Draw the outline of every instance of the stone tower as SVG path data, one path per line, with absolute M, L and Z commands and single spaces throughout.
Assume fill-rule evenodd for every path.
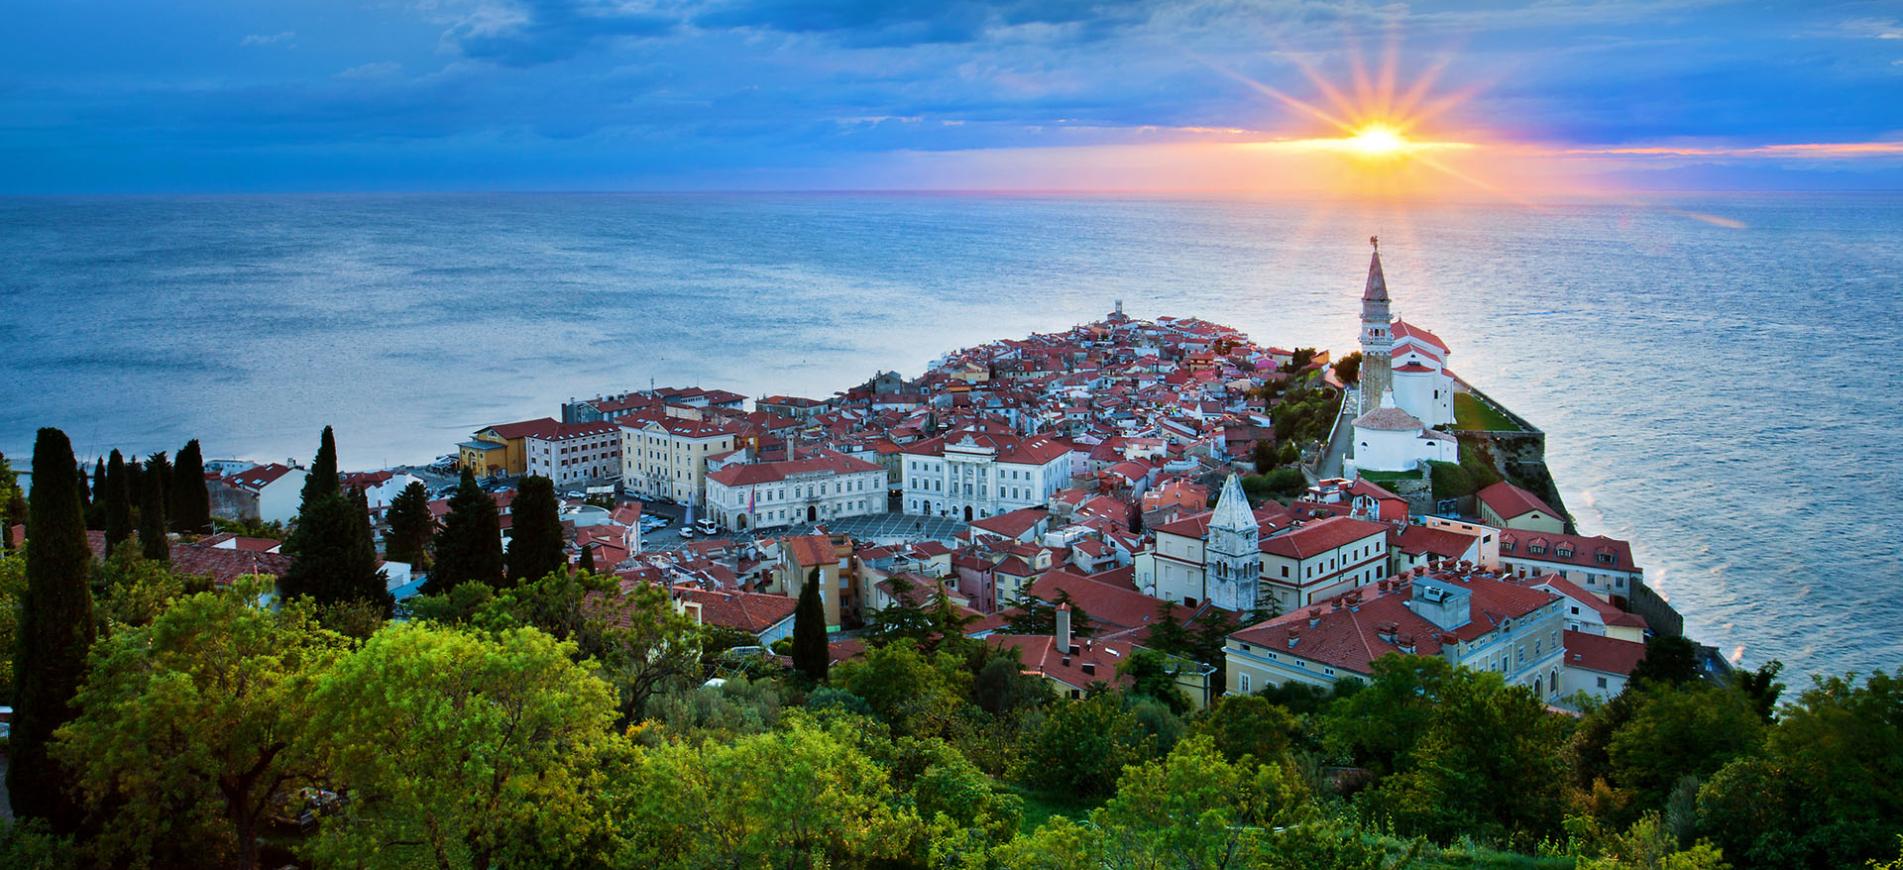
M 1246 612 L 1256 608 L 1260 567 L 1259 528 L 1237 475 L 1231 473 L 1225 482 L 1207 529 L 1205 543 L 1206 587 L 1211 605 L 1233 612 Z
M 1362 298 L 1362 325 L 1360 337 L 1361 360 L 1358 416 L 1378 408 L 1383 393 L 1392 385 L 1391 363 L 1392 337 L 1388 294 L 1378 250 L 1378 238 L 1370 237 L 1374 249 Z

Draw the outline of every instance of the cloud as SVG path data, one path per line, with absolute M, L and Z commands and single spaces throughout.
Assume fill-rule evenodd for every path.
M 372 79 L 389 77 L 401 71 L 403 64 L 393 61 L 384 61 L 366 63 L 348 68 L 337 73 L 336 77 L 342 79 Z
M 678 28 L 680 18 L 643 7 L 600 0 L 476 0 L 472 3 L 431 6 L 446 13 L 449 25 L 442 40 L 465 57 L 511 66 L 534 66 L 571 58 L 596 44 L 617 38 L 662 36 Z
M 240 45 L 247 47 L 256 47 L 282 44 L 292 46 L 297 34 L 293 31 L 283 31 L 272 34 L 248 34 L 241 39 Z
M 1037 26 L 1071 28 L 1080 38 L 1101 38 L 1146 19 L 1153 4 L 1101 2 L 1094 0 L 1007 0 L 998 3 L 979 0 L 719 0 L 692 19 L 701 28 L 751 28 L 795 34 L 825 34 L 853 47 L 892 47 L 973 42 L 1009 29 Z

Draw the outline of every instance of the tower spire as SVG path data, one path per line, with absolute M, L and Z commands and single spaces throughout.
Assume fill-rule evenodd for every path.
M 1374 301 L 1385 302 L 1389 301 L 1384 275 L 1379 255 L 1377 236 L 1371 236 L 1370 241 L 1373 251 L 1363 296 L 1363 301 Z

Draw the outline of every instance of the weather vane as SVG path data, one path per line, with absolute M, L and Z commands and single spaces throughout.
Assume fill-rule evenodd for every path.
M 1374 236 L 1370 235 L 1370 242 L 1376 252 L 1378 253 L 1378 236 Z

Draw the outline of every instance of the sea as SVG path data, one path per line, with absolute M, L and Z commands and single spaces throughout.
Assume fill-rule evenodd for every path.
M 1099 319 L 1120 301 L 1134 317 L 1194 316 L 1234 325 L 1262 344 L 1353 350 L 1371 235 L 1378 237 L 1396 313 L 1448 341 L 1451 369 L 1547 432 L 1548 463 L 1582 531 L 1628 539 L 1650 582 L 1684 613 L 1688 633 L 1751 667 L 1776 658 L 1799 689 L 1811 674 L 1903 668 L 1903 193 L 1678 195 L 1555 204 L 1362 203 L 1085 196 L 890 194 L 686 194 L 326 195 L 139 198 L 0 198 L 0 449 L 24 467 L 37 426 L 62 426 L 81 453 L 166 451 L 199 437 L 209 458 L 308 459 L 323 425 L 334 424 L 346 468 L 429 462 L 483 424 L 558 414 L 562 400 L 664 384 L 825 397 L 889 368 L 911 377 L 951 349 Z

